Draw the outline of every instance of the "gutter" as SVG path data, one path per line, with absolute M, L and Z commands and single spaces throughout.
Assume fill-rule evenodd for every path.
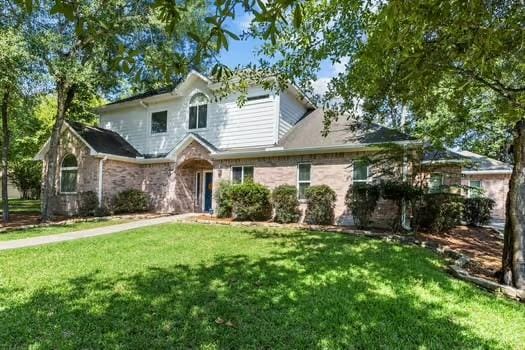
M 512 170 L 467 170 L 460 172 L 464 175 L 486 175 L 495 174 L 493 175 L 502 174 L 512 174 Z
M 99 160 L 98 179 L 98 191 L 99 207 L 103 207 L 102 198 L 103 200 L 103 166 L 108 157 L 106 156 L 105 156 Z
M 360 150 L 367 151 L 381 150 L 385 148 L 385 146 L 380 144 L 347 144 L 343 145 L 335 145 L 312 147 L 308 147 L 284 149 L 283 147 L 271 147 L 263 150 L 249 151 L 236 151 L 216 153 L 211 155 L 213 159 L 225 159 L 250 158 L 280 156 L 294 155 L 315 154 L 332 153 L 336 153 Z M 390 144 L 395 144 L 401 146 L 411 146 L 416 147 L 420 145 L 420 142 L 410 141 L 398 141 L 389 143 Z

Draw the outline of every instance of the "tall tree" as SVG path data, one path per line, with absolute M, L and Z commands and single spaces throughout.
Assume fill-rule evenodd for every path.
M 0 87 L 1 105 L 0 110 L 1 114 L 2 146 L 1 158 L 2 162 L 2 202 L 3 206 L 2 217 L 4 224 L 8 222 L 9 218 L 9 204 L 8 183 L 10 143 L 9 115 L 15 100 L 21 98 L 21 94 L 23 79 L 28 71 L 29 59 L 28 50 L 22 37 L 12 28 L 0 28 Z
M 283 56 L 276 64 L 266 66 L 284 73 L 285 78 L 294 79 L 306 89 L 310 88 L 321 65 L 327 61 L 343 66 L 341 72 L 328 82 L 328 90 L 322 101 L 335 112 L 348 112 L 355 117 L 367 119 L 382 119 L 392 124 L 408 115 L 409 124 L 431 141 L 452 142 L 473 132 L 486 136 L 485 129 L 512 130 L 512 157 L 514 166 L 509 189 L 502 270 L 502 281 L 525 290 L 525 26 L 525 7 L 521 1 L 453 0 L 449 1 L 429 0 L 414 2 L 397 0 L 383 1 L 334 0 L 329 2 L 312 0 L 303 3 L 303 22 L 300 30 L 291 26 L 283 28 L 278 41 L 264 46 L 263 53 Z M 327 113 L 327 123 L 339 113 Z

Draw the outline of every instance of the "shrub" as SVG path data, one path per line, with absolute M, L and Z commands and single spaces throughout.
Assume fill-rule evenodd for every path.
M 335 192 L 328 186 L 324 185 L 320 185 L 318 186 L 312 186 L 307 188 L 305 192 L 305 196 L 307 204 L 307 207 L 305 215 L 305 221 L 309 224 L 313 224 L 326 225 L 333 224 L 335 216 L 334 211 L 336 196 Z
M 472 225 L 476 226 L 485 225 L 489 223 L 491 218 L 491 212 L 495 205 L 495 201 L 489 198 L 483 197 L 474 197 L 465 199 L 464 204 L 463 218 L 467 225 Z
M 99 202 L 98 197 L 96 193 L 92 191 L 88 191 L 84 192 L 81 192 L 79 198 L 80 203 L 79 204 L 79 216 L 94 216 L 96 211 L 99 206 Z
M 232 185 L 231 191 L 232 207 L 233 217 L 238 220 L 261 221 L 270 219 L 272 210 L 270 199 L 270 191 L 266 186 L 249 181 L 241 184 Z
M 381 195 L 384 199 L 393 201 L 396 205 L 397 209 L 394 219 L 392 220 L 391 227 L 393 232 L 399 232 L 402 228 L 402 208 L 404 203 L 407 207 L 409 206 L 413 208 L 416 204 L 416 201 L 422 196 L 423 192 L 421 188 L 415 186 L 409 182 L 389 180 L 391 181 L 385 181 L 380 184 Z
M 217 207 L 216 206 L 216 211 L 217 217 L 222 218 L 231 217 L 232 215 L 233 208 L 232 189 L 234 185 L 227 181 L 221 181 L 218 185 L 217 189 L 214 194 Z
M 115 213 L 126 213 L 143 212 L 148 210 L 150 206 L 150 200 L 148 195 L 144 192 L 139 190 L 133 189 L 129 189 L 121 192 L 116 195 L 113 199 L 113 209 Z
M 351 212 L 355 225 L 359 228 L 367 228 L 369 225 L 371 217 L 376 207 L 380 195 L 380 191 L 377 185 L 362 183 L 354 183 L 348 190 L 345 199 L 345 203 L 347 207 Z
M 296 222 L 300 219 L 299 202 L 297 196 L 297 190 L 295 186 L 287 185 L 282 185 L 275 188 L 272 193 L 272 203 L 275 209 L 275 216 L 274 221 L 281 223 L 291 223 Z
M 443 232 L 460 224 L 463 211 L 463 199 L 459 194 L 441 193 L 429 193 L 424 195 L 421 205 L 417 209 L 417 224 L 422 227 L 438 233 Z

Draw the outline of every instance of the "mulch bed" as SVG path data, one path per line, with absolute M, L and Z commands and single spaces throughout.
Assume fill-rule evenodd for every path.
M 459 226 L 443 234 L 418 233 L 417 238 L 421 240 L 434 243 L 451 249 L 467 256 L 471 259 L 465 268 L 470 274 L 496 281 L 496 273 L 501 267 L 501 261 L 503 249 L 503 240 L 497 231 L 491 228 L 462 226 Z
M 8 224 L 4 225 L 5 224 L 0 224 L 0 228 L 14 227 L 18 227 L 30 225 L 35 225 L 40 224 L 40 214 L 36 213 L 32 214 L 24 213 L 23 214 L 11 213 L 9 216 L 9 220 Z M 68 218 L 61 216 L 56 216 L 50 221 L 57 222 L 63 221 Z

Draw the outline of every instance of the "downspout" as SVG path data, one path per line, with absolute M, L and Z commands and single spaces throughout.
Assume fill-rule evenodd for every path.
M 407 149 L 405 144 L 403 147 L 403 155 L 402 172 L 402 176 L 403 182 L 406 182 L 408 177 L 408 168 Z M 410 231 L 411 229 L 409 221 L 407 217 L 407 204 L 404 199 L 402 202 L 402 209 L 401 207 L 402 213 L 402 226 L 404 230 Z
M 102 208 L 103 206 L 103 201 L 102 203 L 103 197 L 103 167 L 104 163 L 107 159 L 107 156 L 105 156 L 99 160 L 98 179 L 98 191 L 99 207 Z

